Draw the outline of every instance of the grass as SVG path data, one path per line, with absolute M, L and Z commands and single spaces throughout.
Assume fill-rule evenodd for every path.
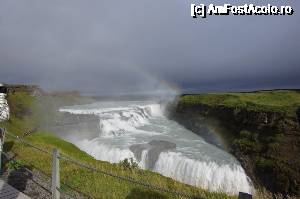
M 194 95 L 182 95 L 179 101 L 179 110 L 183 110 L 186 108 L 192 108 L 192 110 L 205 110 L 201 114 L 205 115 L 206 108 L 210 110 L 217 110 L 212 115 L 220 119 L 225 127 L 232 131 L 232 136 L 227 138 L 231 144 L 230 150 L 241 162 L 244 168 L 250 168 L 250 173 L 254 173 L 255 177 L 265 186 L 272 191 L 284 194 L 300 195 L 299 182 L 300 179 L 299 170 L 300 163 L 299 158 L 299 143 L 300 143 L 298 122 L 300 118 L 300 92 L 293 90 L 274 90 L 272 91 L 262 91 L 246 93 L 213 93 Z M 265 125 L 265 121 L 261 121 L 263 117 L 256 121 L 254 117 L 251 117 L 251 112 L 255 112 L 257 117 L 262 116 L 266 113 L 278 113 L 281 117 L 268 125 Z M 227 115 L 226 111 L 221 118 L 218 110 L 231 110 Z M 236 113 L 242 113 L 237 116 Z
M 171 179 L 150 171 L 134 170 L 125 169 L 119 165 L 96 160 L 84 152 L 80 151 L 77 147 L 52 135 L 44 133 L 37 133 L 25 139 L 33 144 L 49 151 L 53 148 L 58 148 L 61 154 L 71 157 L 99 169 L 113 173 L 122 176 L 126 176 L 156 185 L 157 186 L 175 190 L 206 198 L 234 198 L 221 193 L 213 193 L 187 185 L 175 181 Z M 153 195 L 160 196 L 157 198 L 180 198 L 170 194 L 165 194 L 148 190 L 138 186 L 101 174 L 92 172 L 88 170 L 72 164 L 72 163 L 61 160 L 60 170 L 61 168 L 61 181 L 88 195 L 97 198 L 126 198 L 126 196 L 131 195 L 133 190 L 135 198 L 140 198 L 142 193 L 147 192 L 149 196 Z M 17 154 L 17 158 L 20 159 L 30 167 L 37 168 L 50 175 L 51 171 L 51 159 L 49 155 L 45 154 L 23 144 L 15 142 L 10 150 Z
M 185 95 L 180 98 L 180 104 L 203 104 L 211 106 L 223 106 L 237 108 L 244 108 L 249 110 L 260 111 L 272 111 L 279 112 L 285 114 L 290 117 L 296 117 L 296 111 L 300 106 L 300 92 L 289 90 L 278 90 L 274 91 L 263 91 L 247 93 L 213 93 L 205 94 L 189 95 Z
M 50 151 L 54 148 L 58 148 L 61 154 L 72 158 L 102 170 L 123 176 L 129 176 L 143 182 L 147 182 L 160 187 L 174 190 L 209 199 L 217 198 L 221 199 L 225 198 L 236 198 L 236 196 L 229 196 L 224 193 L 216 193 L 205 190 L 181 183 L 177 182 L 172 179 L 153 172 L 136 169 L 127 169 L 118 164 L 111 164 L 107 162 L 96 160 L 86 153 L 80 150 L 74 145 L 59 138 L 51 134 L 51 132 L 44 132 L 43 127 L 39 124 L 47 117 L 52 117 L 51 105 L 46 107 L 47 112 L 44 112 L 43 101 L 37 99 L 24 92 L 17 92 L 8 96 L 8 100 L 11 112 L 11 116 L 10 120 L 0 124 L 1 127 L 5 127 L 8 132 L 21 136 L 27 141 L 45 150 Z M 60 164 L 60 173 L 62 183 L 68 184 L 75 189 L 86 194 L 94 198 L 180 198 L 170 194 L 158 192 L 126 182 L 98 173 L 82 168 L 61 159 Z M 49 175 L 51 172 L 51 156 L 14 140 L 7 136 L 4 151 L 16 153 L 16 158 L 22 161 L 27 167 L 40 170 Z M 62 190 L 67 191 L 69 190 L 67 186 L 62 186 Z M 23 135 L 24 132 L 33 132 L 27 136 Z M 51 101 L 51 103 L 56 100 L 52 97 L 47 102 Z
M 37 109 L 37 104 L 38 104 L 35 98 L 31 96 L 24 92 L 17 92 L 19 93 L 7 95 L 7 98 L 10 110 L 10 120 L 2 123 L 1 122 L 0 126 L 5 128 L 10 132 L 12 132 L 17 135 L 21 135 L 25 132 L 32 131 L 39 126 L 40 118 L 36 111 Z

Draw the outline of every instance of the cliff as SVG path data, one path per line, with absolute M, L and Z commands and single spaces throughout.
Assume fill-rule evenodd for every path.
M 279 91 L 266 91 L 250 93 L 230 93 L 214 94 L 184 95 L 179 98 L 177 103 L 171 110 L 169 116 L 189 129 L 201 135 L 201 130 L 199 127 L 199 122 L 203 121 L 203 118 L 216 120 L 222 128 L 221 133 L 227 132 L 222 137 L 227 144 L 227 150 L 235 156 L 239 160 L 249 176 L 256 186 L 263 186 L 274 193 L 280 193 L 286 195 L 293 195 L 300 196 L 300 130 L 299 119 L 300 93 L 297 91 Z
M 10 94 L 8 93 L 24 92 L 33 95 L 41 95 L 43 92 L 38 86 L 34 85 L 30 85 L 12 84 L 5 84 L 1 86 L 0 87 L 0 92 L 3 93 Z

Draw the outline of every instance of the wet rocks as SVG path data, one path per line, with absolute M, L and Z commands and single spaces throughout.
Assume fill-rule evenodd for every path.
M 147 156 L 145 160 L 146 164 L 145 165 L 147 169 L 153 169 L 158 158 L 160 153 L 172 149 L 176 148 L 176 145 L 177 144 L 166 141 L 160 140 L 153 140 L 146 144 L 140 144 L 132 145 L 130 148 L 130 149 L 134 154 L 136 159 L 140 161 L 141 161 L 143 151 L 147 150 Z

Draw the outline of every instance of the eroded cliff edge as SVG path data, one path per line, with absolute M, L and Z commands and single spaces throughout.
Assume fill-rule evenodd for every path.
M 223 138 L 227 145 L 227 150 L 235 156 L 240 162 L 248 175 L 252 180 L 256 186 L 263 186 L 274 193 L 280 193 L 286 195 L 293 195 L 300 196 L 300 134 L 299 115 L 300 95 L 299 91 L 269 91 L 267 92 L 252 93 L 243 94 L 209 94 L 181 96 L 178 100 L 169 106 L 169 117 L 196 133 L 201 135 L 201 128 L 199 124 L 203 119 L 216 121 L 222 128 Z

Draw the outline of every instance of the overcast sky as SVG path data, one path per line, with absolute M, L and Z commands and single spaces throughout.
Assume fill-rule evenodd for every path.
M 9 83 L 24 83 L 39 84 L 43 89 L 58 90 L 74 89 L 86 92 L 93 92 L 101 94 L 120 94 L 146 92 L 165 89 L 168 85 L 187 91 L 200 91 L 235 90 L 277 88 L 300 88 L 300 0 L 290 0 L 250 1 L 259 5 L 276 2 L 276 5 L 292 5 L 295 11 L 294 16 L 209 16 L 205 19 L 193 19 L 190 15 L 190 3 L 229 3 L 234 4 L 240 2 L 236 0 L 226 1 L 205 0 L 201 1 L 179 0 L 131 0 L 127 1 L 97 0 L 51 0 L 47 1 L 35 0 L 0 0 L 0 82 Z M 246 0 L 242 3 L 251 3 Z

